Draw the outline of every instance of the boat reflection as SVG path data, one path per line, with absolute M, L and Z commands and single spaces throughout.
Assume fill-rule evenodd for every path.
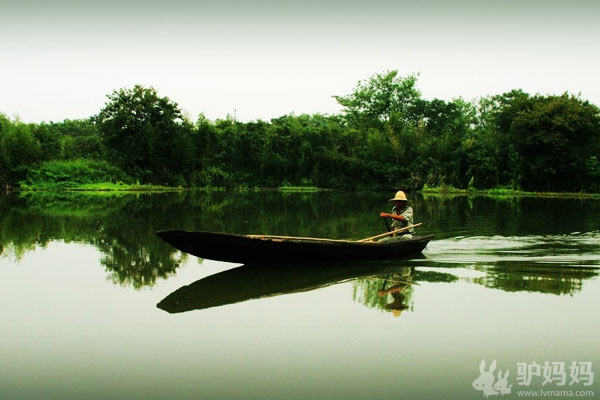
M 177 313 L 221 306 L 245 301 L 313 290 L 344 282 L 353 281 L 366 283 L 358 290 L 369 290 L 364 297 L 368 302 L 372 302 L 373 294 L 379 300 L 375 302 L 390 310 L 402 310 L 406 308 L 405 304 L 407 287 L 415 283 L 418 278 L 415 274 L 414 268 L 395 262 L 381 261 L 375 262 L 366 262 L 331 264 L 302 264 L 281 266 L 264 264 L 256 265 L 246 265 L 209 276 L 181 288 L 170 294 L 156 306 L 170 313 Z M 395 299 L 390 303 L 383 304 L 388 295 Z
M 268 264 L 245 265 L 209 276 L 178 289 L 158 303 L 157 307 L 172 314 L 221 306 L 252 300 L 309 291 L 345 282 L 352 282 L 354 300 L 370 308 L 386 311 L 397 317 L 414 305 L 413 295 L 416 287 L 424 282 L 435 283 L 450 283 L 460 281 L 509 292 L 534 292 L 555 295 L 572 295 L 582 291 L 583 281 L 597 277 L 600 270 L 596 268 L 567 268 L 563 266 L 554 266 L 511 263 L 507 266 L 501 263 L 485 266 L 479 265 L 467 267 L 458 265 L 442 265 L 424 256 L 420 259 L 388 261 L 375 261 L 337 264 L 331 263 L 296 264 L 283 266 Z M 482 277 L 463 276 L 465 271 L 483 273 Z

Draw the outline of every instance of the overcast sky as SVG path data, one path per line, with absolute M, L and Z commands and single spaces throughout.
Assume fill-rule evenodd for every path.
M 168 0 L 93 0 L 0 0 L 0 113 L 29 122 L 85 118 L 98 113 L 107 101 L 106 96 L 115 90 L 140 84 L 157 88 L 159 95 L 172 99 L 194 121 L 201 112 L 212 120 L 232 115 L 243 121 L 264 120 L 288 114 L 335 114 L 342 110 L 332 96 L 350 94 L 358 81 L 388 70 L 398 70 L 401 76 L 419 72 L 418 86 L 424 98 L 449 100 L 460 97 L 469 101 L 483 96 L 499 94 L 514 89 L 542 95 L 571 93 L 600 106 L 600 2 L 596 0 L 555 1 L 551 0 L 395 0 L 293 0 Z

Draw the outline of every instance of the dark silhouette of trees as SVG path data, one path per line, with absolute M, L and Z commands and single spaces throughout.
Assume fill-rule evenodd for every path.
M 600 109 L 577 96 L 566 94 L 555 96 L 531 95 L 519 90 L 482 98 L 477 101 L 424 99 L 417 87 L 417 74 L 401 78 L 396 71 L 387 71 L 360 82 L 350 94 L 334 97 L 343 108 L 341 115 L 286 115 L 266 121 L 241 122 L 232 117 L 210 121 L 201 114 L 194 125 L 184 117 L 178 105 L 152 88 L 137 86 L 112 92 L 105 106 L 97 115 L 85 120 L 29 124 L 0 115 L 0 170 L 3 186 L 17 185 L 29 175 L 51 177 L 67 166 L 52 161 L 77 163 L 79 170 L 101 165 L 103 171 L 110 171 L 102 161 L 118 168 L 131 180 L 143 183 L 193 187 L 275 187 L 283 185 L 301 185 L 349 189 L 420 189 L 426 186 L 487 189 L 500 187 L 536 191 L 599 192 L 600 185 Z

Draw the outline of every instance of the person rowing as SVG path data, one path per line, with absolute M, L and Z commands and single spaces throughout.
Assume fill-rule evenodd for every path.
M 414 225 L 413 218 L 413 208 L 408 204 L 408 200 L 404 191 L 399 190 L 393 198 L 389 199 L 390 202 L 394 203 L 391 214 L 385 213 L 381 213 L 380 216 L 386 218 L 392 218 L 392 230 L 396 230 L 405 227 Z M 401 234 L 400 239 L 412 239 L 415 230 L 412 227 Z

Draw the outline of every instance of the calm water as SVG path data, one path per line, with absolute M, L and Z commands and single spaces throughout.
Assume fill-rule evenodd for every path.
M 510 394 L 500 387 L 484 389 L 503 398 L 519 398 L 519 391 L 535 392 L 538 397 L 600 396 L 600 313 L 600 200 L 411 197 L 420 234 L 436 234 L 421 258 L 355 265 L 272 269 L 261 267 L 248 268 L 180 254 L 154 236 L 155 231 L 168 228 L 359 239 L 386 231 L 378 212 L 389 211 L 388 193 L 347 193 L 289 194 L 265 193 L 169 194 L 109 196 L 0 196 L 0 399 L 480 399 L 485 393 L 474 388 L 472 382 L 489 371 L 494 360 L 493 379 L 498 385 L 497 373 L 509 371 Z M 173 310 L 161 300 L 174 293 L 181 293 L 185 309 Z

